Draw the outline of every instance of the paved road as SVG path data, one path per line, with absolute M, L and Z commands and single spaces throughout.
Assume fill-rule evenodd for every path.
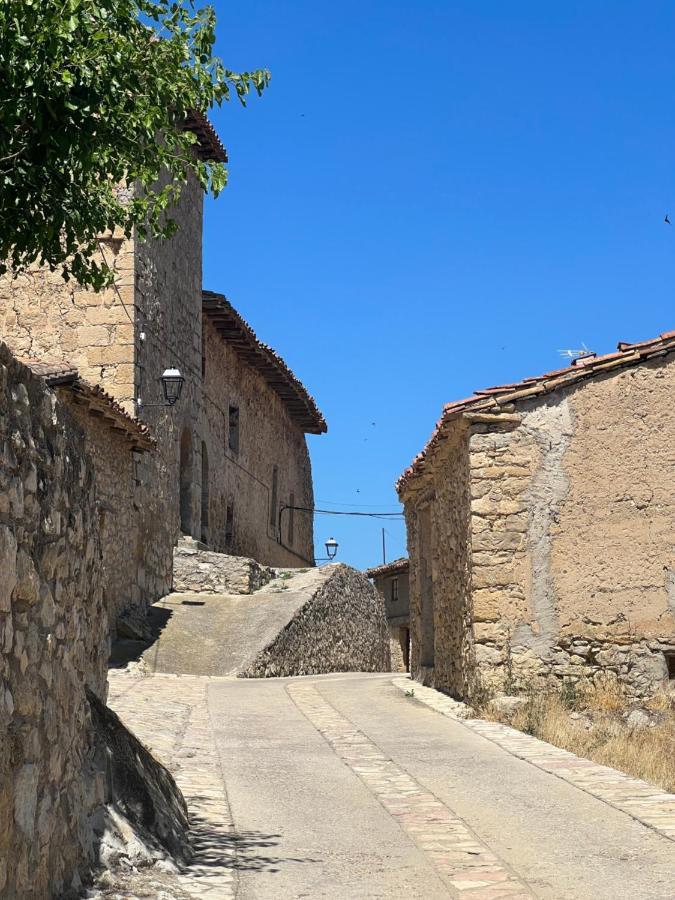
M 617 810 L 507 752 L 397 690 L 387 675 L 339 675 L 300 679 L 209 681 L 206 694 L 228 795 L 238 850 L 238 896 L 243 900 L 293 900 L 301 898 L 341 900 L 466 898 L 539 897 L 554 900 L 646 900 L 675 898 L 675 844 Z

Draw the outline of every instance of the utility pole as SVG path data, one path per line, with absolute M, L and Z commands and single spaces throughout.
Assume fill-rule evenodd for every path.
M 385 530 L 383 526 L 382 528 L 382 554 L 383 564 L 386 564 L 386 549 L 385 534 Z

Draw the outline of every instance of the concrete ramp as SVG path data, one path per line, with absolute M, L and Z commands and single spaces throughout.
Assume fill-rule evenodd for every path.
M 338 671 L 389 671 L 389 646 L 382 598 L 364 575 L 349 567 L 339 564 L 316 569 L 279 571 L 273 581 L 251 594 L 187 592 L 173 593 L 151 607 L 150 618 L 157 640 L 141 654 L 146 667 L 151 672 L 198 675 L 258 677 L 316 674 Z

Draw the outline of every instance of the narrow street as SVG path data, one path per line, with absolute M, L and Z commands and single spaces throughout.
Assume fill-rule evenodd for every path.
M 114 672 L 111 679 L 111 705 L 173 770 L 203 831 L 208 816 L 220 838 L 202 841 L 208 857 L 181 878 L 182 896 L 237 897 L 246 900 L 292 900 L 296 898 L 426 898 L 466 897 L 494 900 L 499 897 L 584 898 L 672 898 L 675 878 L 675 843 L 609 804 L 515 756 L 463 725 L 429 708 L 393 684 L 391 675 L 345 675 L 259 680 L 157 676 L 141 678 Z M 191 739 L 192 722 L 199 723 L 199 740 Z

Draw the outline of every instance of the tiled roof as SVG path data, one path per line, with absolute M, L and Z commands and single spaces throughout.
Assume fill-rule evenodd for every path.
M 281 357 L 269 346 L 259 341 L 253 330 L 234 308 L 224 295 L 208 291 L 203 291 L 203 311 L 213 323 L 224 339 L 247 364 L 258 371 L 282 400 L 287 408 L 292 419 L 300 425 L 306 433 L 318 434 L 327 432 L 326 423 L 314 400 L 304 386 L 289 368 Z
M 216 131 L 206 115 L 193 110 L 186 119 L 185 126 L 197 136 L 197 154 L 202 161 L 223 162 L 228 162 L 227 154 Z
M 30 368 L 33 373 L 44 379 L 50 387 L 64 387 L 73 393 L 76 402 L 87 406 L 90 414 L 103 420 L 113 430 L 126 435 L 134 449 L 149 450 L 156 446 L 147 426 L 139 420 L 133 417 L 110 395 L 100 385 L 92 385 L 79 377 L 77 369 L 65 364 L 43 362 L 30 359 L 22 359 L 21 362 Z
M 409 562 L 408 558 L 399 558 L 389 563 L 385 564 L 365 570 L 365 575 L 369 578 L 376 578 L 396 575 L 408 572 L 409 568 Z
M 675 351 L 675 331 L 668 331 L 653 339 L 637 343 L 619 342 L 615 352 L 599 356 L 593 354 L 574 360 L 571 365 L 514 383 L 496 386 L 477 391 L 470 397 L 447 404 L 427 444 L 401 476 L 395 486 L 399 492 L 415 477 L 423 473 L 430 455 L 444 438 L 444 430 L 447 423 L 465 413 L 480 413 L 487 414 L 498 413 L 511 404 L 544 395 L 593 377 L 615 372 L 624 368 L 640 364 L 650 359 L 664 356 Z

